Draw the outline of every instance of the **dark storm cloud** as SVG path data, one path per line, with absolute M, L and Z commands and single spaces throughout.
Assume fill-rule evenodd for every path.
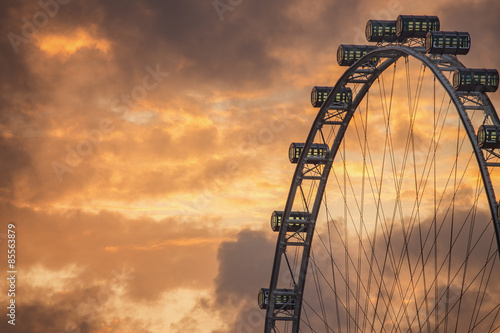
M 260 288 L 268 288 L 274 253 L 274 243 L 268 240 L 267 235 L 263 232 L 244 230 L 238 234 L 236 241 L 222 243 L 218 250 L 219 271 L 215 280 L 216 286 L 216 296 L 212 306 L 226 321 L 231 323 L 228 328 L 219 332 L 256 332 L 262 330 L 264 310 L 259 309 L 257 303 L 257 295 Z M 235 318 L 234 309 L 240 309 Z
M 16 1 L 3 1 L 0 5 L 0 31 L 1 35 L 0 42 L 0 114 L 0 186 L 2 190 L 1 194 L 12 199 L 13 191 L 13 183 L 20 172 L 31 167 L 31 157 L 25 146 L 26 142 L 23 138 L 7 137 L 2 134 L 13 124 L 22 127 L 34 126 L 34 110 L 40 99 L 43 99 L 42 87 L 38 78 L 34 76 L 26 65 L 26 57 L 15 54 L 9 41 L 6 37 L 13 23 L 11 8 L 16 6 Z
M 74 312 L 73 306 L 75 299 L 68 299 L 61 304 L 49 306 L 40 302 L 36 302 L 28 305 L 18 306 L 17 313 L 16 326 L 9 325 L 6 320 L 2 320 L 0 324 L 0 328 L 3 332 L 7 332 L 15 327 L 15 331 L 22 333 L 45 332 L 49 332 L 56 329 L 58 332 L 87 333 L 91 332 L 92 325 L 84 321 L 76 322 L 67 320 Z
M 218 274 L 215 280 L 216 285 L 217 303 L 222 305 L 237 305 L 241 300 L 241 296 L 246 296 L 244 299 L 255 298 L 259 289 L 267 285 L 269 278 L 268 274 L 272 266 L 272 259 L 274 256 L 274 244 L 268 240 L 265 233 L 256 231 L 244 230 L 238 234 L 236 241 L 222 243 L 219 248 L 217 256 L 219 263 L 219 269 Z
M 270 86 L 275 79 L 275 75 L 283 69 L 280 59 L 270 54 L 274 47 L 300 43 L 312 53 L 325 46 L 325 38 L 331 39 L 336 27 L 344 27 L 348 17 L 353 17 L 359 2 L 323 2 L 302 7 L 304 11 L 312 11 L 320 16 L 312 22 L 303 20 L 300 12 L 294 13 L 289 10 L 297 3 L 283 0 L 268 2 L 244 1 L 230 12 L 224 14 L 225 19 L 221 21 L 211 1 L 160 1 L 152 0 L 139 3 L 129 0 L 120 2 L 72 1 L 61 7 L 58 14 L 39 33 L 59 33 L 66 34 L 79 27 L 96 26 L 95 37 L 102 37 L 112 41 L 117 65 L 125 71 L 121 77 L 130 82 L 134 72 L 140 71 L 144 64 L 161 62 L 172 71 L 184 58 L 190 65 L 182 72 L 193 86 L 219 86 L 228 88 L 234 85 L 245 87 Z M 16 30 L 16 20 L 9 21 L 9 29 Z M 29 17 L 34 8 L 30 8 L 21 13 Z M 341 29 L 341 33 L 349 33 L 349 29 Z M 332 49 L 336 48 L 336 42 L 332 41 Z M 322 38 L 310 38 L 310 36 L 322 36 Z M 23 6 L 16 2 L 15 8 Z M 280 56 L 286 59 L 287 53 Z M 18 17 L 18 24 L 23 23 Z
M 267 15 L 255 22 L 249 12 L 247 21 L 224 24 L 220 21 L 210 1 L 150 1 L 138 3 L 133 1 L 110 2 L 82 1 L 74 1 L 64 7 L 56 18 L 57 26 L 51 30 L 61 32 L 78 27 L 86 27 L 93 24 L 97 26 L 97 36 L 107 38 L 113 42 L 113 49 L 116 54 L 116 64 L 125 71 L 122 77 L 129 82 L 134 71 L 140 71 L 144 64 L 161 62 L 168 68 L 176 68 L 182 58 L 194 64 L 188 75 L 199 80 L 201 75 L 203 79 L 211 82 L 240 77 L 251 81 L 252 77 L 256 80 L 267 76 L 277 64 L 265 54 L 265 46 L 258 35 L 254 35 L 256 26 L 262 33 L 266 29 L 261 26 L 271 18 Z M 280 3 L 266 4 L 269 13 L 274 12 L 273 7 Z M 238 10 L 243 15 L 244 8 Z
M 468 31 L 471 35 L 471 50 L 468 55 L 460 58 L 466 67 L 481 68 L 500 68 L 499 43 L 500 20 L 499 19 L 500 5 L 499 1 L 489 0 L 474 2 L 461 1 L 456 5 L 442 5 L 439 10 L 439 15 L 441 22 L 441 30 L 464 31 Z
M 15 53 L 7 36 L 12 30 L 22 24 L 21 17 L 16 18 L 12 17 L 12 13 L 17 13 L 13 8 L 19 8 L 19 2 L 8 0 L 0 3 L 0 30 L 1 34 L 0 41 L 0 68 L 2 75 L 0 78 L 0 82 L 2 90 L 2 100 L 1 107 L 2 111 L 14 107 L 7 100 L 20 93 L 21 87 L 24 92 L 34 93 L 34 89 L 42 88 L 36 84 L 37 80 L 31 74 L 26 65 L 26 57 Z M 5 115 L 3 112 L 0 113 L 2 124 L 5 120 Z M 32 47 L 29 51 L 33 51 Z
M 31 161 L 30 155 L 25 151 L 18 148 L 23 146 L 19 139 L 10 140 L 0 137 L 0 162 L 1 167 L 0 178 L 0 187 L 1 195 L 6 197 L 12 200 L 12 194 L 13 182 L 17 174 L 26 169 L 29 168 Z

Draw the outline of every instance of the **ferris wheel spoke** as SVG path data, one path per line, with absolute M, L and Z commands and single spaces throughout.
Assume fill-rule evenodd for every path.
M 479 290 L 482 291 L 477 293 L 472 313 L 474 318 L 474 322 L 469 323 L 469 332 L 474 328 L 471 328 L 472 325 L 476 326 L 478 322 L 478 318 L 480 314 L 481 307 L 485 299 L 487 287 L 490 281 L 496 261 L 491 261 L 491 266 L 490 271 L 485 282 L 484 279 L 486 275 L 486 270 L 487 269 L 483 270 L 483 274 L 480 281 Z M 491 254 L 495 244 L 495 237 L 493 234 L 492 236 L 488 252 L 489 256 Z M 496 256 L 498 249 L 495 251 L 493 251 L 493 256 Z M 495 320 L 494 318 L 492 326 Z M 483 282 L 485 283 L 483 287 Z M 476 311 L 477 308 L 477 313 Z

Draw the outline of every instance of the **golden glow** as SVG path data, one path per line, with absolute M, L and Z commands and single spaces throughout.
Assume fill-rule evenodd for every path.
M 49 132 L 49 135 L 55 137 L 61 138 L 68 134 L 64 131 L 65 130 L 61 128 L 57 128 Z
M 83 272 L 83 268 L 79 267 L 74 263 L 59 270 L 52 270 L 40 265 L 36 265 L 24 270 L 23 275 L 22 283 L 34 288 L 44 288 L 47 292 L 56 293 L 64 292 L 70 285 L 71 280 L 76 278 Z
M 229 238 L 202 238 L 199 237 L 195 238 L 186 238 L 174 239 L 156 243 L 146 246 L 136 246 L 132 249 L 146 251 L 162 249 L 166 247 L 173 246 L 177 247 L 178 246 L 184 246 L 189 247 L 198 246 L 196 247 L 203 246 L 214 246 L 219 244 L 224 241 L 229 241 L 234 240 Z
M 115 253 L 126 249 L 130 249 L 142 251 L 149 251 L 160 250 L 164 249 L 168 247 L 180 247 L 178 246 L 187 247 L 216 247 L 223 242 L 234 241 L 234 238 L 222 237 L 216 238 L 218 237 L 205 238 L 199 237 L 191 238 L 183 237 L 185 238 L 172 239 L 160 242 L 156 242 L 145 246 L 108 246 L 104 247 L 105 252 Z
M 46 35 L 39 37 L 37 41 L 40 49 L 51 56 L 59 54 L 67 56 L 75 53 L 82 48 L 94 49 L 106 53 L 110 50 L 110 43 L 108 40 L 101 38 L 97 38 L 87 31 L 82 29 L 79 29 L 71 34 Z

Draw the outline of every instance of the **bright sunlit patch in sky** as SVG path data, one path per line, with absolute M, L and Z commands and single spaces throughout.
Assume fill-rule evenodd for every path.
M 121 118 L 132 123 L 136 125 L 145 125 L 155 121 L 157 118 L 158 113 L 154 111 L 149 110 L 145 110 L 143 111 L 133 111 L 125 112 L 122 116 Z
M 200 246 L 217 246 L 224 241 L 229 241 L 234 239 L 230 238 L 201 238 L 203 237 L 190 238 L 182 237 L 184 238 L 172 239 L 162 242 L 158 242 L 151 244 L 146 245 L 148 246 L 135 246 L 133 250 L 139 250 L 144 251 L 162 249 L 166 247 L 173 246 L 177 247 L 181 246 L 185 247 Z
M 109 52 L 110 42 L 105 39 L 95 37 L 87 31 L 82 29 L 79 29 L 74 32 L 69 34 L 46 35 L 38 37 L 38 45 L 41 50 L 52 56 L 58 54 L 67 55 L 71 55 L 75 53 L 80 49 L 84 48 L 95 49 L 105 53 Z
M 70 281 L 78 276 L 82 272 L 82 268 L 79 268 L 76 264 L 72 264 L 60 270 L 52 270 L 40 265 L 36 265 L 27 269 L 23 273 L 23 282 L 35 288 L 43 288 L 55 293 L 63 292 L 67 286 L 69 286 Z

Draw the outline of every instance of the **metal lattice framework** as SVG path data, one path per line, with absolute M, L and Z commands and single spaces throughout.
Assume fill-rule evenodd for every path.
M 411 58 L 419 62 L 434 75 L 435 81 L 442 86 L 456 110 L 469 141 L 479 169 L 483 188 L 487 198 L 496 236 L 496 253 L 500 247 L 500 225 L 498 213 L 498 206 L 490 176 L 500 156 L 492 149 L 481 149 L 477 143 L 476 130 L 470 118 L 471 112 L 482 114 L 484 124 L 500 125 L 500 120 L 488 96 L 482 92 L 458 92 L 453 88 L 449 78 L 451 72 L 465 66 L 454 55 L 426 55 L 421 38 L 400 43 L 392 43 L 378 44 L 376 49 L 362 57 L 341 76 L 316 116 L 297 164 L 284 210 L 281 227 L 278 236 L 269 290 L 269 300 L 266 311 L 265 332 L 278 332 L 277 323 L 291 326 L 291 332 L 309 331 L 299 326 L 306 321 L 303 317 L 304 292 L 317 220 L 322 205 L 329 176 L 337 156 L 342 153 L 344 137 L 351 121 L 373 84 L 383 72 L 393 67 L 398 60 L 406 61 Z M 309 214 L 304 228 L 298 232 L 288 232 L 288 225 L 293 222 L 289 216 L 299 202 Z M 319 138 L 330 147 L 330 151 L 325 157 L 312 157 L 305 154 Z M 348 84 L 355 85 L 352 103 L 334 102 L 335 94 Z M 365 330 L 358 326 L 355 331 L 377 331 L 373 322 L 384 321 L 369 313 Z M 276 299 L 284 296 L 294 300 L 293 308 L 276 306 Z M 404 307 L 401 316 L 397 310 L 390 310 L 388 317 L 412 317 Z M 331 327 L 335 321 L 335 315 L 331 314 L 334 319 L 325 325 L 325 331 L 342 331 L 343 327 L 338 323 L 338 330 Z M 366 300 L 365 308 L 372 307 L 376 310 L 379 301 Z M 288 290 L 279 285 L 285 274 L 287 276 Z M 375 57 L 379 59 L 375 64 L 369 60 Z M 354 315 L 349 321 L 356 325 Z M 422 320 L 421 328 L 429 325 Z M 365 257 L 375 260 L 368 252 Z M 359 289 L 363 292 L 366 288 L 363 284 Z M 328 284 L 335 284 L 335 277 Z M 361 292 L 352 290 L 353 295 Z M 347 308 L 349 301 L 342 307 Z M 494 307 L 493 311 L 498 311 L 498 307 Z M 379 268 L 369 268 L 375 271 Z M 317 331 L 311 327 L 311 332 Z M 387 294 L 391 295 L 387 287 Z M 365 250 L 359 245 L 360 250 Z M 332 273 L 334 269 L 332 261 Z

